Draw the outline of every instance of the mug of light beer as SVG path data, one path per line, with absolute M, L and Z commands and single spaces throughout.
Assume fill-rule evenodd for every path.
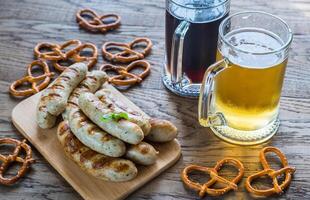
M 271 138 L 276 132 L 280 123 L 278 118 L 279 104 L 285 71 L 288 59 L 288 55 L 289 47 L 292 41 L 292 32 L 286 23 L 281 19 L 273 15 L 263 12 L 256 12 L 244 12 L 235 14 L 223 20 L 219 28 L 219 36 L 216 63 L 212 65 L 206 70 L 200 91 L 198 116 L 200 124 L 206 127 L 210 127 L 215 134 L 222 139 L 231 143 L 243 145 L 250 145 L 264 142 Z

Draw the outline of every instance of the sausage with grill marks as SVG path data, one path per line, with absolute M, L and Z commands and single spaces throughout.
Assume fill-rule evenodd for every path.
M 119 157 L 125 154 L 126 148 L 125 144 L 119 139 L 101 130 L 98 126 L 93 123 L 82 113 L 80 109 L 73 109 L 69 115 L 69 125 L 73 134 L 85 145 L 91 149 L 102 154 L 113 157 Z
M 42 128 L 50 128 L 54 126 L 56 121 L 56 117 L 65 110 L 68 98 L 73 89 L 85 78 L 87 70 L 87 66 L 83 63 L 77 63 L 72 65 L 65 70 L 47 89 L 43 91 L 37 108 L 37 121 L 38 125 Z
M 79 106 L 85 115 L 92 121 L 108 133 L 120 139 L 125 142 L 132 144 L 137 144 L 143 140 L 144 136 L 142 129 L 136 124 L 124 119 L 120 119 L 119 121 L 110 120 L 106 121 L 102 120 L 103 116 L 108 115 L 113 113 L 109 106 L 101 102 L 94 94 L 90 93 L 82 93 L 79 98 Z
M 116 182 L 127 181 L 131 180 L 135 178 L 137 174 L 137 169 L 134 163 L 129 160 L 120 158 L 114 158 L 103 155 L 96 152 L 87 147 L 78 140 L 71 131 L 67 121 L 64 121 L 59 124 L 58 128 L 57 133 L 58 138 L 65 151 L 65 154 L 77 164 L 85 171 L 89 174 L 100 179 Z
M 128 120 L 138 125 L 142 130 L 145 137 L 150 132 L 151 126 L 149 122 L 149 117 L 148 117 L 141 113 L 131 109 L 113 95 L 110 89 L 106 88 L 102 88 L 94 94 L 115 113 L 119 113 L 124 112 L 128 114 L 129 118 Z

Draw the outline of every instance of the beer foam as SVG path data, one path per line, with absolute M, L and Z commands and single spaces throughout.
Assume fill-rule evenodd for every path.
M 228 47 L 225 43 L 221 48 L 221 52 L 233 63 L 244 67 L 253 68 L 267 68 L 278 64 L 284 60 L 284 53 L 274 52 L 282 47 L 284 43 L 281 39 L 274 34 L 269 31 L 260 29 L 250 29 L 240 29 L 233 31 L 229 33 L 225 36 L 226 40 L 235 48 Z

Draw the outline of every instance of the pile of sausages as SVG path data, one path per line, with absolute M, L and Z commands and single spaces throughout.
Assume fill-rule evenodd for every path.
M 66 155 L 79 165 L 86 172 L 98 178 L 111 181 L 127 181 L 136 177 L 138 172 L 137 168 L 135 164 L 144 165 L 151 165 L 155 163 L 157 158 L 158 153 L 153 146 L 145 141 L 156 142 L 168 142 L 174 139 L 177 135 L 177 129 L 171 122 L 164 120 L 150 118 L 143 113 L 136 110 L 132 110 L 123 100 L 115 96 L 107 85 L 108 76 L 105 72 L 96 70 L 88 72 L 87 66 L 83 63 L 77 63 L 65 69 L 63 73 L 42 93 L 37 109 L 37 120 L 38 126 L 44 129 L 55 127 L 57 117 L 61 115 L 64 120 L 58 125 L 57 134 L 58 138 L 64 149 Z M 113 113 L 126 113 L 129 119 L 112 120 L 104 121 L 101 117 Z

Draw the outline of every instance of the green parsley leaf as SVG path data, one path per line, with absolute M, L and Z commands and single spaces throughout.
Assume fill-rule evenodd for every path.
M 129 118 L 128 114 L 124 112 L 119 112 L 121 113 L 112 113 L 106 114 L 101 117 L 101 121 L 106 122 L 108 122 L 112 120 L 117 121 L 122 120 L 120 119 L 124 119 L 128 120 Z

